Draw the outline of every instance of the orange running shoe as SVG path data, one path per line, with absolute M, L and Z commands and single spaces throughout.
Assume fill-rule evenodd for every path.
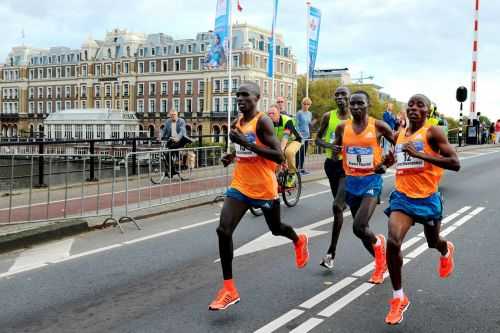
M 295 245 L 294 243 L 296 259 L 296 264 L 299 269 L 304 268 L 307 264 L 309 259 L 308 242 L 308 236 L 305 234 L 299 234 L 299 239 Z
M 377 284 L 382 284 L 384 280 L 384 275 L 387 270 L 386 258 L 385 247 L 385 237 L 382 235 L 377 235 L 377 237 L 381 242 L 381 246 L 373 246 L 374 251 L 375 255 L 374 261 L 375 263 L 375 267 L 373 272 L 369 280 L 370 283 Z
M 410 304 L 408 297 L 405 295 L 403 299 L 401 299 L 397 297 L 390 300 L 390 309 L 385 319 L 385 322 L 390 325 L 396 325 L 402 322 L 404 318 L 403 317 L 404 312 L 407 310 Z
M 448 251 L 447 256 L 441 256 L 440 258 L 439 273 L 440 278 L 444 279 L 448 277 L 453 273 L 454 269 L 454 256 L 455 248 L 453 244 L 449 241 L 447 241 L 447 245 Z
M 223 287 L 218 292 L 216 297 L 209 306 L 209 310 L 215 311 L 224 310 L 225 310 L 232 305 L 237 303 L 240 301 L 240 297 L 238 292 L 236 289 L 232 290 L 226 289 L 228 288 Z

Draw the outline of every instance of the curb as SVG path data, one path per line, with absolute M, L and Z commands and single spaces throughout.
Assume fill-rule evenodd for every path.
M 37 228 L 15 232 L 0 236 L 0 253 L 4 253 L 10 251 L 28 247 L 36 244 L 54 240 L 69 236 L 71 236 L 85 232 L 90 231 L 87 221 L 78 219 L 68 221 L 55 223 Z

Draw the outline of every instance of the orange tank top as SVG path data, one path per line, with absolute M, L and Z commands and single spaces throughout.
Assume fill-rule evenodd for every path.
M 382 161 L 382 151 L 377 139 L 377 135 L 374 118 L 369 117 L 368 124 L 366 128 L 359 134 L 355 133 L 353 126 L 353 121 L 350 119 L 345 121 L 345 126 L 342 140 L 343 150 L 342 148 L 344 170 L 347 176 L 365 176 L 374 174 L 375 167 L 379 165 Z
M 406 130 L 402 130 L 398 137 L 396 147 L 396 190 L 403 193 L 410 198 L 425 198 L 430 196 L 438 191 L 438 186 L 442 177 L 444 170 L 439 167 L 420 159 L 412 157 L 401 150 L 404 143 L 412 142 L 418 151 L 423 152 L 429 155 L 438 156 L 427 142 L 427 132 L 430 126 L 423 126 L 421 129 L 409 136 L 406 135 Z
M 278 196 L 278 186 L 275 171 L 277 167 L 276 163 L 266 159 L 249 150 L 235 143 L 236 153 L 236 164 L 233 175 L 233 178 L 230 186 L 252 199 L 267 200 L 275 200 Z M 249 142 L 254 143 L 258 146 L 265 146 L 259 139 L 257 135 L 257 123 L 264 113 L 258 112 L 256 116 L 248 123 L 241 126 L 242 116 L 239 117 L 236 125 L 247 138 Z

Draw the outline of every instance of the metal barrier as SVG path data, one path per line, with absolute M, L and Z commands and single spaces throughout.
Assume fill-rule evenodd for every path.
M 106 217 L 113 218 L 114 203 L 117 195 L 124 195 L 124 182 L 120 183 L 119 179 L 125 177 L 117 172 L 120 159 L 108 155 L 65 154 L 33 154 L 29 155 L 11 154 L 0 154 L 0 190 L 3 194 L 0 203 L 0 225 L 64 220 L 70 218 Z M 97 165 L 91 170 L 90 165 L 91 161 Z M 44 183 L 38 183 L 39 178 L 45 179 Z M 44 174 L 40 175 L 40 169 Z
M 161 149 L 128 153 L 124 160 L 125 172 L 125 211 L 121 219 L 128 219 L 133 221 L 132 213 L 168 204 L 209 196 L 221 196 L 227 188 L 229 181 L 229 168 L 224 168 L 220 160 L 224 152 L 224 147 L 216 146 L 206 147 L 178 149 Z M 137 173 L 133 176 L 129 169 L 133 167 L 132 161 L 135 161 Z

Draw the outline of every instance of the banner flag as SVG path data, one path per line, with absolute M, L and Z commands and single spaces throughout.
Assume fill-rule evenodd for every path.
M 271 36 L 269 40 L 269 45 L 268 66 L 268 75 L 271 79 L 272 78 L 274 74 L 274 61 L 276 53 L 274 49 L 275 41 L 275 32 L 277 20 L 278 4 L 278 0 L 274 0 L 273 18 L 272 23 Z
M 228 48 L 229 19 L 230 13 L 229 14 L 230 7 L 229 0 L 217 0 L 215 26 L 213 34 L 213 41 L 205 59 L 205 66 L 211 69 L 218 69 L 222 67 L 226 64 L 226 56 Z
M 309 25 L 308 23 L 309 28 L 308 32 L 309 46 L 308 54 L 309 58 L 309 77 L 312 78 L 315 67 L 316 58 L 317 58 L 319 40 L 321 20 L 321 12 L 318 8 L 310 7 L 309 16 Z

